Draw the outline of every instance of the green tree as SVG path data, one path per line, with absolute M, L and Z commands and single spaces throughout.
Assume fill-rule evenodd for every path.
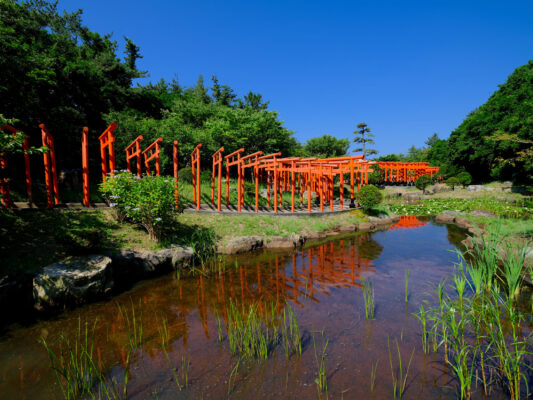
M 457 178 L 462 186 L 465 187 L 471 183 L 472 179 L 471 175 L 467 172 L 465 171 L 461 172 L 457 175 Z
M 515 164 L 501 162 L 501 160 L 513 160 L 516 154 L 527 149 L 529 141 L 533 141 L 533 60 L 516 69 L 490 98 L 487 102 L 472 112 L 468 116 L 451 134 L 449 139 L 450 159 L 453 164 L 469 172 L 475 181 L 485 181 L 489 178 L 504 180 L 509 179 L 525 182 L 533 178 L 533 157 L 517 160 Z M 495 135 L 505 134 L 510 136 L 503 140 L 487 140 Z M 510 140 L 511 136 L 518 140 Z
M 372 138 L 375 136 L 368 127 L 366 123 L 362 122 L 357 125 L 358 129 L 353 132 L 356 136 L 354 139 L 354 143 L 356 143 L 361 146 L 353 150 L 355 152 L 362 152 L 365 159 L 370 155 L 377 154 L 378 150 L 366 148 L 366 145 L 374 145 L 375 143 Z
M 446 185 L 452 188 L 453 191 L 457 185 L 458 187 L 461 183 L 460 180 L 456 177 L 451 177 L 446 180 Z
M 425 193 L 425 190 L 433 181 L 430 175 L 425 175 L 425 174 L 418 177 L 415 181 L 415 187 L 421 190 Z
M 379 189 L 375 186 L 370 184 L 371 185 L 366 185 L 360 188 L 360 189 L 357 193 L 357 199 L 363 210 L 368 213 L 370 211 L 375 207 L 381 203 L 383 196 Z
M 319 137 L 315 137 L 308 140 L 303 147 L 303 152 L 305 156 L 310 157 L 329 158 L 343 156 L 347 153 L 350 143 L 349 139 L 339 139 L 327 134 Z

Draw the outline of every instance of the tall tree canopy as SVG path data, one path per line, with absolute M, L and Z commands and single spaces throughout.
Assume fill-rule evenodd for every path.
M 375 145 L 373 138 L 375 136 L 365 122 L 357 124 L 358 129 L 353 132 L 355 134 L 354 143 L 360 146 L 353 150 L 355 152 L 362 152 L 365 159 L 369 155 L 377 154 L 379 152 L 374 149 L 368 148 L 367 145 Z
M 531 156 L 520 159 L 513 163 L 501 162 L 514 158 L 517 153 L 527 150 L 533 138 L 533 60 L 516 69 L 490 98 L 487 102 L 469 114 L 462 124 L 451 133 L 449 140 L 449 154 L 453 164 L 466 170 L 478 181 L 487 181 L 493 179 L 514 179 L 518 181 L 533 181 L 533 160 Z M 501 140 L 493 140 L 495 136 Z
M 303 154 L 307 157 L 317 157 L 326 158 L 337 157 L 346 155 L 350 145 L 350 140 L 346 138 L 340 139 L 327 134 L 322 136 L 309 139 L 303 146 Z

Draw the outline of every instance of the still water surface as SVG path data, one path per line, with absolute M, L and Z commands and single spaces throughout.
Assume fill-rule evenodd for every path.
M 134 303 L 137 315 L 142 313 L 143 343 L 134 354 L 128 385 L 128 399 L 158 398 L 163 399 L 228 399 L 228 380 L 237 361 L 230 353 L 227 340 L 219 342 L 215 314 L 222 315 L 231 300 L 238 305 L 289 304 L 296 314 L 303 337 L 303 354 L 287 360 L 281 348 L 265 362 L 255 361 L 242 362 L 233 374 L 229 396 L 236 399 L 268 398 L 272 399 L 317 398 L 315 380 L 317 371 L 312 335 L 320 342 L 320 331 L 329 340 L 326 353 L 326 369 L 329 399 L 392 398 L 391 370 L 386 343 L 398 340 L 405 364 L 414 350 L 405 398 L 455 398 L 455 388 L 440 361 L 442 356 L 424 356 L 421 349 L 420 326 L 414 315 L 424 300 L 434 301 L 430 295 L 438 282 L 452 273 L 457 256 L 454 251 L 465 235 L 455 227 L 435 224 L 428 219 L 407 217 L 388 230 L 369 234 L 353 234 L 311 245 L 300 251 L 250 254 L 226 259 L 229 268 L 221 274 L 178 279 L 174 274 L 140 284 L 110 301 L 96 303 L 61 315 L 54 319 L 35 323 L 28 327 L 13 327 L 0 340 L 0 395 L 6 399 L 53 399 L 63 397 L 54 375 L 49 368 L 47 356 L 38 340 L 43 337 L 54 347 L 62 334 L 73 336 L 78 328 L 78 321 L 96 321 L 96 353 L 98 361 L 121 386 L 128 338 L 116 303 L 127 309 Z M 167 319 L 170 342 L 168 353 L 172 363 L 179 371 L 183 357 L 189 362 L 189 388 L 179 391 L 176 387 L 169 362 L 161 349 L 160 331 L 162 318 Z M 364 277 L 371 280 L 375 289 L 376 306 L 375 321 L 365 320 L 361 281 Z M 408 304 L 404 302 L 404 272 L 410 270 Z M 377 364 L 374 392 L 370 394 L 371 368 Z

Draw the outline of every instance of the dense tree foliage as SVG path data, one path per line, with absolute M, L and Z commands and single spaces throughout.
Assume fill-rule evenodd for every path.
M 533 158 L 530 154 L 522 159 L 516 160 L 516 154 L 529 148 L 533 139 L 533 60 L 518 68 L 509 76 L 507 81 L 489 98 L 487 102 L 471 113 L 456 130 L 451 133 L 449 140 L 449 155 L 452 163 L 467 170 L 476 181 L 487 181 L 493 179 L 514 179 L 520 181 L 533 181 Z M 505 163 L 511 159 L 515 159 L 514 163 Z M 500 140 L 492 140 L 495 134 Z
M 350 146 L 350 141 L 346 138 L 340 139 L 327 134 L 322 136 L 309 139 L 304 145 L 302 151 L 304 156 L 309 157 L 317 157 L 326 158 L 345 156 Z

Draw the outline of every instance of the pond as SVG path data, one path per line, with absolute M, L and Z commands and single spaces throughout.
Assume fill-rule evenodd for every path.
M 122 396 L 126 375 L 128 399 L 183 399 L 262 398 L 276 399 L 309 398 L 392 398 L 391 358 L 395 374 L 399 373 L 398 348 L 401 355 L 404 374 L 413 355 L 408 371 L 404 398 L 456 398 L 456 384 L 451 380 L 440 355 L 424 354 L 421 348 L 420 322 L 413 316 L 424 301 L 432 302 L 436 284 L 452 274 L 457 257 L 455 252 L 465 235 L 455 227 L 435 224 L 428 218 L 406 217 L 386 231 L 352 234 L 313 244 L 294 252 L 267 252 L 243 255 L 215 261 L 217 265 L 225 264 L 226 268 L 208 276 L 180 277 L 173 274 L 143 283 L 111 300 L 92 304 L 25 327 L 13 326 L 0 340 L 0 392 L 5 399 L 59 399 L 63 396 L 47 354 L 39 339 L 43 338 L 57 354 L 66 347 L 61 335 L 74 341 L 80 325 L 83 334 L 86 321 L 95 337 L 94 363 L 105 371 L 107 385 Z M 231 353 L 226 326 L 230 308 L 249 310 L 251 304 L 260 316 L 270 314 L 279 322 L 293 310 L 300 333 L 302 353 L 287 356 L 282 345 L 269 349 L 267 360 L 242 358 Z M 375 318 L 366 320 L 362 286 L 371 282 L 375 295 Z M 324 348 L 323 372 L 327 382 L 327 391 L 318 392 L 316 381 Z M 405 271 L 409 271 L 408 302 L 405 302 Z

